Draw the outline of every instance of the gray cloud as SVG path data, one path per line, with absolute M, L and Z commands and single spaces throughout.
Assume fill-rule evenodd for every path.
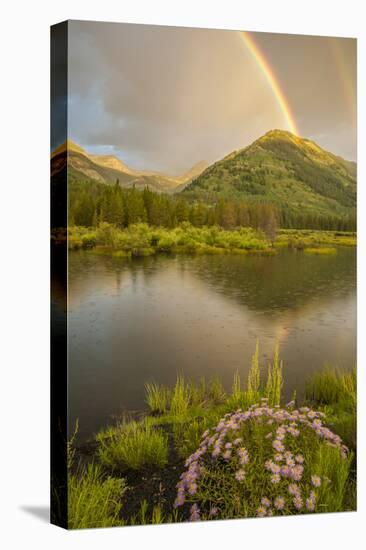
M 108 23 L 78 22 L 72 21 L 69 27 L 69 136 L 92 152 L 114 152 L 133 167 L 156 169 L 178 174 L 202 159 L 212 162 L 234 149 L 242 147 L 272 128 L 286 128 L 285 119 L 264 76 L 236 32 Z M 320 135 L 319 144 L 349 158 L 355 157 L 355 134 L 343 84 L 339 76 L 339 64 L 342 56 L 351 80 L 355 78 L 355 69 L 346 62 L 354 57 L 354 41 L 344 41 L 332 49 L 327 39 L 258 34 L 255 38 L 270 62 L 291 105 L 302 134 L 308 137 Z M 354 82 L 348 82 L 348 93 Z

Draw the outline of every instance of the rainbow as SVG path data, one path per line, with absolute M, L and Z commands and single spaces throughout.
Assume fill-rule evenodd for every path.
M 293 115 L 291 111 L 290 107 L 279 82 L 265 57 L 251 36 L 246 32 L 238 31 L 238 34 L 246 46 L 258 65 L 266 79 L 279 106 L 285 118 L 288 129 L 296 135 L 300 135 Z

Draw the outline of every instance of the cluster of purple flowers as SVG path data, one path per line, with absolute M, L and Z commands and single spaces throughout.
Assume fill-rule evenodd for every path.
M 277 485 L 283 480 L 289 482 L 288 491 L 290 498 L 288 504 L 292 504 L 297 511 L 303 510 L 305 505 L 307 511 L 314 511 L 316 506 L 316 493 L 312 490 L 307 498 L 302 496 L 298 483 L 302 480 L 304 472 L 304 457 L 299 453 L 294 456 L 286 447 L 286 440 L 299 437 L 302 426 L 311 429 L 320 438 L 326 441 L 329 445 L 339 448 L 343 457 L 347 456 L 348 450 L 339 437 L 322 424 L 323 413 L 315 411 L 305 407 L 295 410 L 293 401 L 289 403 L 286 409 L 269 406 L 266 399 L 259 404 L 254 405 L 245 411 L 239 409 L 232 413 L 227 413 L 212 430 L 205 430 L 198 448 L 187 460 L 185 464 L 187 469 L 181 476 L 177 486 L 177 494 L 174 506 L 178 508 L 197 494 L 199 487 L 199 482 L 206 468 L 210 466 L 211 461 L 219 460 L 233 464 L 235 468 L 234 477 L 238 483 L 243 483 L 246 478 L 246 467 L 250 462 L 248 450 L 243 444 L 242 437 L 236 437 L 237 432 L 242 428 L 244 423 L 251 421 L 260 422 L 265 419 L 267 425 L 278 425 L 274 431 L 268 433 L 266 439 L 272 439 L 273 458 L 265 461 L 264 467 L 270 473 L 270 482 Z M 273 500 L 273 505 L 267 497 L 263 497 L 257 511 L 257 516 L 263 517 L 273 515 L 274 511 L 283 511 L 286 505 L 286 498 L 280 495 Z M 190 521 L 196 521 L 200 519 L 200 510 L 197 504 L 192 504 L 190 516 Z M 319 487 L 322 479 L 316 475 L 311 475 L 311 483 L 313 487 Z M 212 506 L 209 512 L 209 517 L 215 517 L 218 513 L 217 506 Z

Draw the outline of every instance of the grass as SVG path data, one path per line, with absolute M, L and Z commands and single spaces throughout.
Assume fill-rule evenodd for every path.
M 127 469 L 138 470 L 148 466 L 154 466 L 162 469 L 167 463 L 168 459 L 168 440 L 166 434 L 160 429 L 155 427 L 147 419 L 141 422 L 132 421 L 126 424 L 122 424 L 110 432 L 108 438 L 104 432 L 98 439 L 100 444 L 98 452 L 101 463 L 112 469 Z
M 170 407 L 171 414 L 178 417 L 183 416 L 187 412 L 190 402 L 190 397 L 189 386 L 185 382 L 183 375 L 178 375 L 175 386 L 172 391 Z
M 308 254 L 310 247 L 312 251 L 325 247 L 343 246 L 352 247 L 357 245 L 357 237 L 355 232 L 324 231 L 318 230 L 299 230 L 279 229 L 275 243 L 275 248 L 281 248 L 285 247 L 302 250 L 306 249 Z
M 310 378 L 306 385 L 306 397 L 310 400 L 320 405 L 331 405 L 345 409 L 355 410 L 357 391 L 356 370 L 355 368 L 349 371 L 342 371 L 338 369 L 327 366 L 322 372 L 316 373 Z
M 269 404 L 272 406 L 279 406 L 281 401 L 281 395 L 283 386 L 283 382 L 282 369 L 283 368 L 282 361 L 279 360 L 279 348 L 280 347 L 276 346 L 272 365 L 271 362 L 268 367 L 267 383 L 266 385 L 265 394 L 268 399 Z
M 357 390 L 356 369 L 354 368 L 348 371 L 344 371 L 328 366 L 321 372 L 316 373 L 309 379 L 306 385 L 305 394 L 308 401 L 315 404 L 325 412 L 329 423 L 351 449 L 356 449 L 357 418 L 356 415 Z
M 170 393 L 169 388 L 155 383 L 145 383 L 146 402 L 148 405 L 151 412 L 160 414 L 165 413 L 168 409 L 170 401 Z
M 304 254 L 319 255 L 333 255 L 337 253 L 337 249 L 333 247 L 308 247 L 304 248 Z
M 124 479 L 118 479 L 105 476 L 100 465 L 89 464 L 86 470 L 81 476 L 73 475 L 69 475 L 68 486 L 68 527 L 71 529 L 77 529 L 101 527 L 109 527 L 122 524 L 119 517 L 122 506 L 123 497 L 126 490 L 126 485 Z
M 69 488 L 70 524 L 72 528 L 129 524 L 164 523 L 194 519 L 196 509 L 191 507 L 196 504 L 201 519 L 249 517 L 258 515 L 262 497 L 271 501 L 271 513 L 284 515 L 313 511 L 306 508 L 306 501 L 314 491 L 316 495 L 315 512 L 349 510 L 356 509 L 355 457 L 356 451 L 356 372 L 339 370 L 329 367 L 311 377 L 306 384 L 304 416 L 308 415 L 311 407 L 317 410 L 307 426 L 281 415 L 282 392 L 284 383 L 278 346 L 265 374 L 265 365 L 260 364 L 258 342 L 247 377 L 244 381 L 239 371 L 234 371 L 231 392 L 226 392 L 219 378 L 215 376 L 210 380 L 186 380 L 181 373 L 172 388 L 152 382 L 145 385 L 146 399 L 150 414 L 141 420 L 126 420 L 97 434 L 98 449 L 95 458 L 99 463 L 91 466 L 80 475 L 70 475 Z M 304 458 L 304 473 L 297 483 L 301 490 L 303 505 L 298 511 L 288 494 L 290 479 L 283 477 L 278 484 L 272 484 L 266 463 L 276 457 L 273 442 L 283 425 L 290 429 L 283 440 L 287 451 Z M 202 456 L 203 475 L 196 481 L 192 479 L 191 494 L 185 488 L 185 504 L 174 509 L 175 486 L 182 478 L 184 467 L 198 460 Z M 342 438 L 351 451 L 346 456 L 337 438 L 337 446 L 331 446 L 316 433 L 314 418 Z M 144 492 L 145 483 L 158 472 L 168 480 L 156 497 Z M 223 452 L 231 449 L 238 438 L 242 440 L 238 448 L 245 447 L 249 456 L 248 465 L 238 464 L 238 456 L 233 452 L 225 458 Z M 219 433 L 224 434 L 219 457 L 213 460 L 209 439 Z M 250 420 L 236 427 L 235 411 L 246 411 L 251 415 L 258 407 L 267 413 L 254 414 Z M 286 503 L 282 511 L 274 508 L 275 498 L 286 495 Z M 130 513 L 130 499 L 134 498 L 134 486 L 141 496 Z M 314 488 L 311 481 L 314 474 L 321 479 L 321 486 Z M 294 404 L 289 404 L 285 414 L 292 414 Z M 127 494 L 125 477 L 132 485 Z M 70 443 L 71 462 L 76 458 Z M 298 435 L 291 435 L 291 429 L 300 430 Z

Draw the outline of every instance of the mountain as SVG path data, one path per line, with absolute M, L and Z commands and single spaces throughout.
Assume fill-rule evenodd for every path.
M 207 168 L 208 164 L 203 161 L 192 167 L 189 171 L 182 175 L 174 176 L 152 171 L 136 170 L 132 169 L 115 156 L 111 155 L 93 155 L 88 153 L 82 148 L 70 140 L 68 140 L 53 151 L 51 155 L 51 176 L 56 179 L 63 174 L 66 170 L 71 181 L 78 181 L 87 179 L 107 184 L 115 183 L 117 179 L 122 187 L 130 188 L 134 186 L 139 189 L 143 189 L 147 187 L 154 191 L 161 193 L 174 193 L 183 189 L 193 178 L 198 176 L 203 170 Z
M 235 151 L 206 169 L 182 190 L 182 196 L 210 203 L 216 202 L 220 198 L 235 199 L 266 200 L 295 213 L 326 215 L 347 215 L 354 212 L 356 205 L 356 184 L 357 168 L 356 163 L 345 160 L 324 150 L 313 141 L 296 136 L 290 132 L 279 130 L 272 130 L 242 150 Z

